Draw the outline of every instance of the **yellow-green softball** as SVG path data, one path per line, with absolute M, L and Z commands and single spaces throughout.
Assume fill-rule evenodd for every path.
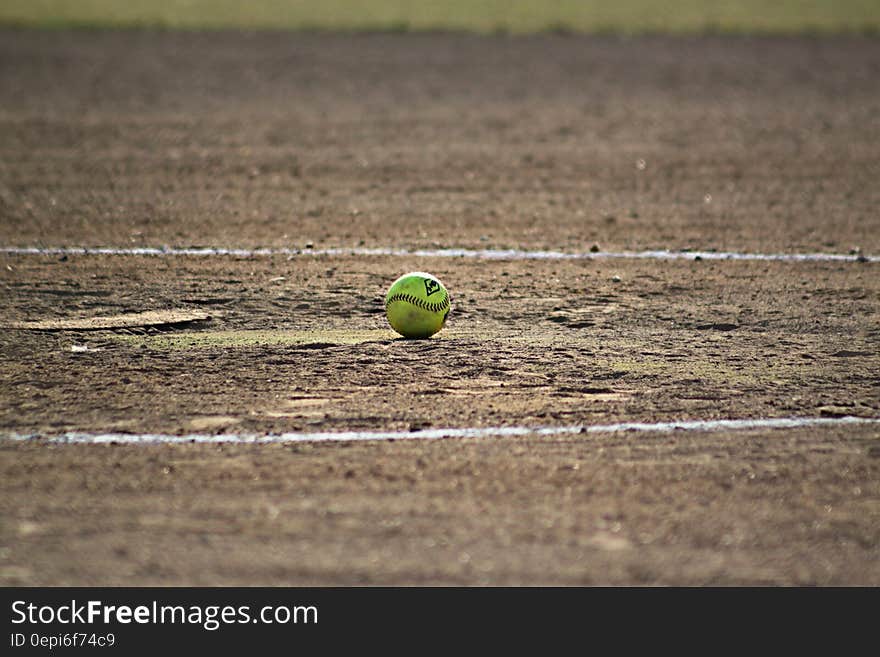
M 393 283 L 386 294 L 385 304 L 388 321 L 393 329 L 406 338 L 428 338 L 443 328 L 449 314 L 451 306 L 448 292 L 443 284 L 433 275 L 422 272 L 412 272 L 402 276 Z

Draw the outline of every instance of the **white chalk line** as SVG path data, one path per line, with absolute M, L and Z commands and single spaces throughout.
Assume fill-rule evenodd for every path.
M 117 248 L 111 247 L 0 247 L 0 253 L 9 255 L 74 256 L 193 256 L 197 257 L 226 256 L 247 258 L 273 256 L 303 257 L 330 256 L 351 256 L 372 257 L 381 256 L 427 258 L 463 258 L 485 260 L 578 260 L 611 259 L 696 260 L 809 262 L 880 262 L 880 256 L 868 256 L 857 254 L 808 253 L 753 253 L 702 251 L 672 251 L 668 250 L 572 252 L 545 250 L 495 249 L 405 249 L 381 248 L 330 248 L 320 249 L 274 248 L 150 247 Z
M 15 441 L 37 441 L 55 444 L 128 444 L 145 445 L 152 444 L 221 443 L 252 444 L 411 440 L 434 440 L 456 438 L 481 438 L 526 436 L 547 437 L 566 435 L 590 435 L 622 432 L 639 433 L 702 432 L 739 431 L 767 429 L 777 430 L 821 426 L 880 424 L 880 418 L 846 416 L 834 418 L 812 418 L 806 417 L 753 419 L 695 420 L 649 423 L 632 422 L 598 425 L 579 425 L 534 427 L 518 426 L 430 429 L 418 431 L 361 431 L 313 433 L 299 432 L 272 434 L 192 434 L 188 435 L 68 432 L 56 435 L 32 434 L 16 434 L 0 435 L 0 440 Z

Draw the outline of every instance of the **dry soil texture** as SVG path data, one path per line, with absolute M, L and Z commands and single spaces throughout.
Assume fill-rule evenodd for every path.
M 0 276 L 0 433 L 40 436 L 27 442 L 0 439 L 0 584 L 208 584 L 880 584 L 880 425 L 762 431 L 591 435 L 274 445 L 52 445 L 44 437 L 64 432 L 257 433 L 593 424 L 715 418 L 880 416 L 880 265 L 874 262 L 763 262 L 608 260 L 537 261 L 304 255 L 288 257 L 1 256 Z M 6 31 L 0 39 L 0 246 L 184 246 L 549 248 L 567 251 L 681 248 L 794 253 L 880 250 L 880 41 L 868 39 L 493 37 L 454 35 L 325 35 Z M 454 301 L 448 327 L 428 342 L 396 340 L 383 317 L 386 286 L 407 270 L 429 270 L 445 281 Z

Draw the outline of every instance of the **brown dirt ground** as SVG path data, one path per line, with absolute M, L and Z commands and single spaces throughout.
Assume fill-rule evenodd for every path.
M 870 39 L 483 37 L 456 35 L 304 35 L 6 31 L 0 42 L 0 245 L 520 247 L 570 250 L 675 248 L 795 252 L 880 250 L 880 89 L 880 41 Z M 880 264 L 601 260 L 528 262 L 304 255 L 292 258 L 1 257 L 0 325 L 160 311 L 205 311 L 211 320 L 142 329 L 0 332 L 0 434 L 69 431 L 204 433 L 570 424 L 748 417 L 880 415 Z M 70 446 L 0 441 L 0 583 L 9 585 L 496 584 L 880 584 L 880 427 L 830 429 L 284 445 Z M 383 318 L 382 295 L 399 273 L 419 269 L 437 273 L 453 294 L 448 328 L 429 342 L 395 340 Z

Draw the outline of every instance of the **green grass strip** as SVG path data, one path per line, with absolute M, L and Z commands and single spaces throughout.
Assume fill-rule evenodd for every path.
M 880 33 L 880 0 L 643 0 L 249 0 L 1 0 L 0 5 L 0 25 L 61 28 L 124 28 L 138 27 L 199 30 L 210 29 L 338 30 L 343 31 L 377 30 L 388 31 L 453 30 L 520 33 L 554 31 L 597 33 L 718 33 L 783 34 Z

